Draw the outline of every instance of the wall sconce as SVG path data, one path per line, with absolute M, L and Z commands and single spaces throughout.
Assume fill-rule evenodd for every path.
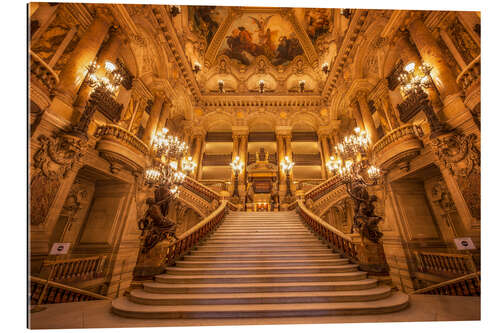
M 305 82 L 306 84 L 305 80 L 300 80 L 299 83 L 299 88 L 301 93 L 303 93 L 305 89 Z
M 224 82 L 223 80 L 219 80 L 218 83 L 219 93 L 224 93 Z
M 193 71 L 196 75 L 201 69 L 201 65 L 197 62 L 195 62 L 193 69 Z
M 324 63 L 322 66 L 322 71 L 323 71 L 326 76 L 330 71 L 328 63 Z
M 264 88 L 265 84 L 264 80 L 260 80 L 259 83 L 259 92 L 262 93 L 264 92 Z

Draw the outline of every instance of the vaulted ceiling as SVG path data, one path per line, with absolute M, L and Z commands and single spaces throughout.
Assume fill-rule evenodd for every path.
M 304 81 L 305 85 L 302 94 L 313 95 L 321 95 L 328 74 L 322 71 L 324 63 L 330 68 L 337 55 L 337 51 L 349 23 L 349 19 L 340 14 L 340 9 L 322 9 L 246 7 L 192 6 L 182 6 L 180 13 L 173 18 L 173 24 L 177 33 L 177 37 L 183 46 L 184 54 L 193 69 L 198 65 L 201 71 L 193 73 L 202 95 L 219 94 L 219 81 L 223 80 L 225 93 L 243 95 L 259 93 L 259 82 L 264 81 L 264 94 L 275 95 L 297 94 L 300 90 L 299 82 Z

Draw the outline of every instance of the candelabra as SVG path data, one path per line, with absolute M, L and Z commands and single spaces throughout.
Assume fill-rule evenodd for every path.
M 413 62 L 406 65 L 399 77 L 401 93 L 404 99 L 403 103 L 399 104 L 397 107 L 400 112 L 402 118 L 409 119 L 421 110 L 424 112 L 430 127 L 431 133 L 431 138 L 450 132 L 447 129 L 445 124 L 440 121 L 433 109 L 428 97 L 429 97 L 425 89 L 429 89 L 433 86 L 432 79 L 430 75 L 433 67 L 428 64 L 422 64 L 417 71 Z
M 224 82 L 223 80 L 219 80 L 218 83 L 218 87 L 219 93 L 222 93 L 220 94 L 224 93 Z
M 236 156 L 234 160 L 230 163 L 230 165 L 234 173 L 234 182 L 233 197 L 238 198 L 239 198 L 238 186 L 239 178 L 239 174 L 243 169 L 243 164 L 241 161 L 239 156 Z
M 173 195 L 178 195 L 179 186 L 184 182 L 186 175 L 184 171 L 192 171 L 196 165 L 190 156 L 187 158 L 187 162 L 180 162 L 187 154 L 188 148 L 185 142 L 182 142 L 177 136 L 168 135 L 168 129 L 164 128 L 161 132 L 157 133 L 153 138 L 151 148 L 151 156 L 152 162 L 150 166 L 146 169 L 144 174 L 146 183 L 153 186 L 163 187 L 168 190 Z
M 189 175 L 194 171 L 197 165 L 196 162 L 194 162 L 191 156 L 186 157 L 188 158 L 183 159 L 182 164 L 182 170 L 188 174 Z
M 292 196 L 290 185 L 290 172 L 292 169 L 295 163 L 294 162 L 290 160 L 289 156 L 285 156 L 281 163 L 281 167 L 284 172 L 285 172 L 286 176 L 286 196 L 285 194 L 286 201 L 290 201 Z
M 265 80 L 264 82 L 264 80 L 260 80 L 258 84 L 259 86 L 259 93 L 262 93 L 260 94 L 264 93 Z
M 114 98 L 123 79 L 119 69 L 111 62 L 107 61 L 105 63 L 104 74 L 99 73 L 100 66 L 94 61 L 86 66 L 86 75 L 83 84 L 92 88 L 90 95 L 83 112 L 77 124 L 73 128 L 73 133 L 86 138 L 86 133 L 91 120 L 99 105 L 102 104 L 101 109 L 106 109 L 106 111 L 114 111 L 115 113 L 120 111 L 122 106 L 115 101 Z
M 340 177 L 341 182 L 346 185 L 348 194 L 354 199 L 355 205 L 355 213 L 353 227 L 358 229 L 364 238 L 367 238 L 376 243 L 378 242 L 382 235 L 377 226 L 381 219 L 381 217 L 375 215 L 373 202 L 377 200 L 376 196 L 370 196 L 367 190 L 368 186 L 376 185 L 381 175 L 380 169 L 375 166 L 370 164 L 369 157 L 369 138 L 365 131 L 355 128 L 355 134 L 345 137 L 343 141 L 335 146 L 336 156 L 331 156 L 326 165 L 329 171 L 334 175 Z

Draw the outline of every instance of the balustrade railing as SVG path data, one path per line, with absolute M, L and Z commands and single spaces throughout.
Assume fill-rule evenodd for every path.
M 226 214 L 228 209 L 228 202 L 224 199 L 219 207 L 213 212 L 199 223 L 178 237 L 179 239 L 169 246 L 166 251 L 165 264 L 170 265 L 174 264 L 177 259 L 181 257 L 186 253 L 194 246 L 215 230 L 221 222 Z
M 313 213 L 304 205 L 303 200 L 297 200 L 297 210 L 299 214 L 312 231 L 319 236 L 333 248 L 354 261 L 357 261 L 357 251 L 356 246 L 350 236 L 345 234 L 327 223 Z
M 59 81 L 58 75 L 53 71 L 47 63 L 40 58 L 37 54 L 30 50 L 29 52 L 30 58 L 30 74 L 37 78 L 40 83 L 47 89 L 50 94 L 57 85 Z
M 415 253 L 418 269 L 420 272 L 439 273 L 454 275 L 459 275 L 473 273 L 478 271 L 472 255 L 468 254 L 450 253 L 419 252 L 415 252 Z
M 133 134 L 125 129 L 116 125 L 109 124 L 98 127 L 95 136 L 104 138 L 109 137 L 110 139 L 117 140 L 123 144 L 127 146 L 131 147 L 137 150 L 144 155 L 149 155 L 149 149 L 147 145 L 137 137 Z
M 457 79 L 457 83 L 463 90 L 467 91 L 467 89 L 480 80 L 481 72 L 481 60 L 479 55 L 458 75 Z
M 202 184 L 195 180 L 189 177 L 186 177 L 185 180 L 182 185 L 186 190 L 191 192 L 200 197 L 209 203 L 216 199 L 218 200 L 220 198 L 219 194 L 215 191 Z
M 340 177 L 338 176 L 334 176 L 319 184 L 319 185 L 305 193 L 305 199 L 306 201 L 310 199 L 314 201 L 318 200 L 319 199 L 328 193 L 338 188 L 338 187 L 343 185 L 343 183 Z
M 227 186 L 228 185 L 225 181 L 221 180 L 200 180 L 199 183 L 216 192 L 224 191 L 228 191 Z
M 111 300 L 111 298 L 88 291 L 41 278 L 30 276 L 30 290 L 29 294 L 30 304 L 35 305 L 60 303 L 77 302 L 96 300 Z
M 467 275 L 447 281 L 430 286 L 415 291 L 411 294 L 422 294 L 437 295 L 460 296 L 480 296 L 481 292 L 480 281 L 480 271 L 475 273 L 467 274 Z
M 102 276 L 105 262 L 106 262 L 106 256 L 94 256 L 90 257 L 77 258 L 58 260 L 45 260 L 42 267 L 50 267 L 49 279 L 55 281 L 78 281 L 95 279 Z
M 387 134 L 373 145 L 372 150 L 373 153 L 376 154 L 380 153 L 385 148 L 396 142 L 400 143 L 403 140 L 409 138 L 418 138 L 417 131 L 414 124 L 407 124 L 393 130 Z

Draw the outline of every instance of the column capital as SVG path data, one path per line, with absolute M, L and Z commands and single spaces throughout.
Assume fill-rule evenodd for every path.
M 112 24 L 114 20 L 114 18 L 110 9 L 106 6 L 101 5 L 97 5 L 94 9 L 94 15 L 95 19 L 99 19 L 104 21 L 108 23 L 108 24 Z
M 238 136 L 248 136 L 249 134 L 249 130 L 248 126 L 232 126 L 232 131 L 233 137 Z
M 329 126 L 320 126 L 317 131 L 318 137 L 325 137 L 329 136 L 331 131 L 331 127 Z
M 292 129 L 292 127 L 290 126 L 276 126 L 275 131 L 275 132 L 277 136 L 282 136 L 291 135 Z

